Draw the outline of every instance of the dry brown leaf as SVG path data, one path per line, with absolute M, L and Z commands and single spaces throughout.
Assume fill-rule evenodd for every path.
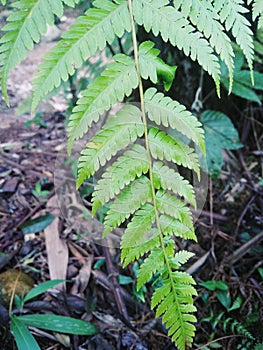
M 91 273 L 91 271 L 93 260 L 93 255 L 89 255 L 88 259 L 87 257 L 85 263 L 81 268 L 79 272 L 79 273 L 75 279 L 74 284 L 71 290 L 71 294 L 81 296 L 79 297 L 84 297 L 84 292 L 88 285 Z
M 58 219 L 59 210 L 57 207 L 56 199 L 54 195 L 47 203 L 47 208 L 52 208 L 51 212 L 55 217 L 52 223 L 44 230 L 48 262 L 50 277 L 50 279 L 66 279 L 67 268 L 68 262 L 68 248 L 66 242 L 60 236 L 58 226 L 59 228 L 59 217 Z M 62 290 L 65 286 L 65 283 L 58 285 L 57 288 Z

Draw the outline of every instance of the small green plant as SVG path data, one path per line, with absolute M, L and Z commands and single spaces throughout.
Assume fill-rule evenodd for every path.
M 51 331 L 69 334 L 90 335 L 97 333 L 96 328 L 91 324 L 87 322 L 69 317 L 51 314 L 34 314 L 20 315 L 18 316 L 12 313 L 12 301 L 10 307 L 10 327 L 18 348 L 20 350 L 24 350 L 28 349 L 33 350 L 41 350 L 37 342 L 27 327 L 33 327 Z M 17 308 L 22 312 L 25 303 L 42 294 L 51 288 L 65 281 L 63 280 L 50 280 L 42 283 L 33 288 L 22 298 L 15 296 L 14 300 Z
M 42 182 L 40 181 L 38 181 L 35 186 L 35 188 L 36 189 L 32 190 L 33 195 L 38 198 L 41 197 L 47 197 L 45 196 L 49 195 L 50 191 L 48 190 L 42 190 Z M 41 201 L 41 198 L 40 199 Z M 43 198 L 42 199 L 43 201 Z
M 103 72 L 82 91 L 69 119 L 68 130 L 68 150 L 70 154 L 75 140 L 81 138 L 118 102 L 127 102 L 117 112 L 107 113 L 105 122 L 88 142 L 81 153 L 78 166 L 77 188 L 86 180 L 99 171 L 103 173 L 95 186 L 92 198 L 93 205 L 92 214 L 95 215 L 99 208 L 107 204 L 109 208 L 104 219 L 104 236 L 120 225 L 124 226 L 124 233 L 121 240 L 121 258 L 123 266 L 142 258 L 137 280 L 137 289 L 140 290 L 155 273 L 159 273 L 159 283 L 152 296 L 151 305 L 168 329 L 168 334 L 176 344 L 179 350 L 183 350 L 193 342 L 196 318 L 193 314 L 196 310 L 192 299 L 197 293 L 194 287 L 195 280 L 180 268 L 192 257 L 193 253 L 177 248 L 174 237 L 196 240 L 190 206 L 197 207 L 193 185 L 173 168 L 178 165 L 191 170 L 199 179 L 200 169 L 197 154 L 192 146 L 193 143 L 205 154 L 204 132 L 200 121 L 181 104 L 166 94 L 174 81 L 176 66 L 168 65 L 161 57 L 154 41 L 146 40 L 139 44 L 137 40 L 137 28 L 143 28 L 152 38 L 159 36 L 164 44 L 168 42 L 198 63 L 214 80 L 217 93 L 220 96 L 221 60 L 227 66 L 229 81 L 229 93 L 233 89 L 234 69 L 234 51 L 231 38 L 238 44 L 246 59 L 252 85 L 254 81 L 253 68 L 253 33 L 244 14 L 248 11 L 243 0 L 219 0 L 211 1 L 189 0 L 95 0 L 87 11 L 82 14 L 45 57 L 34 80 L 32 110 L 51 92 L 73 76 L 76 70 L 93 55 L 104 50 L 118 38 L 120 43 L 123 37 L 130 35 L 133 49 L 126 53 L 121 48 Z M 65 5 L 74 6 L 78 0 L 22 0 L 13 4 L 14 10 L 3 29 L 6 33 L 0 40 L 2 94 L 8 104 L 7 79 L 10 71 L 26 57 L 27 51 L 40 41 L 40 35 L 46 31 L 46 24 L 53 24 L 55 15 L 61 18 Z M 258 19 L 261 26 L 263 11 L 260 0 L 246 1 L 252 5 L 253 20 Z M 170 128 L 192 140 L 190 145 L 169 133 Z M 139 98 L 134 98 L 135 89 Z M 131 101 L 140 103 L 135 106 Z
M 224 311 L 217 313 L 214 312 L 212 307 L 210 311 L 210 315 L 201 319 L 201 322 L 208 323 L 208 324 L 212 331 L 210 335 L 209 344 L 212 344 L 202 347 L 201 345 L 200 349 L 213 349 L 216 343 L 221 349 L 221 345 L 216 342 L 216 339 L 214 339 L 216 331 L 219 327 L 225 335 L 229 334 L 231 331 L 231 335 L 239 335 L 243 337 L 241 340 L 237 339 L 238 346 L 237 349 L 255 349 L 258 345 L 256 337 L 249 330 L 249 328 L 253 329 L 252 322 L 248 319 L 243 323 L 235 319 L 235 317 L 231 316 L 231 312 L 240 309 L 243 304 L 243 299 L 239 296 L 233 300 L 232 299 L 230 294 L 228 285 L 225 282 L 217 280 L 210 280 L 198 284 L 202 287 L 209 291 L 202 294 L 202 299 L 205 304 L 209 303 L 209 298 L 212 291 L 213 294 L 225 309 Z M 257 323 L 258 321 L 258 315 L 257 317 Z

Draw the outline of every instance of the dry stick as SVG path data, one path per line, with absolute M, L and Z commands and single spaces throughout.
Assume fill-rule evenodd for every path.
M 250 206 L 254 201 L 257 196 L 257 194 L 255 194 L 249 201 L 246 205 L 240 216 L 238 220 L 236 229 L 234 235 L 234 237 L 236 237 L 238 233 L 241 223 Z
M 121 314 L 130 326 L 131 326 L 129 316 L 125 305 L 123 301 L 119 284 L 116 277 L 114 268 L 111 260 L 111 256 L 108 247 L 103 247 L 104 253 L 106 260 L 107 271 L 110 279 L 111 279 L 112 283 L 114 296 L 116 301 L 119 313 Z
M 231 265 L 238 261 L 239 260 L 250 250 L 263 239 L 263 231 L 261 231 L 261 232 L 247 242 L 239 248 L 230 256 L 226 259 L 226 263 L 230 265 Z

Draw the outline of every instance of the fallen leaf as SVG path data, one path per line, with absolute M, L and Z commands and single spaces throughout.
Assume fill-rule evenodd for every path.
M 55 195 L 54 197 L 51 197 L 47 204 L 47 208 L 52 208 L 52 212 L 55 217 L 52 223 L 44 230 L 46 246 L 48 262 L 50 277 L 50 279 L 66 279 L 67 268 L 68 260 L 68 248 L 66 243 L 64 239 L 60 238 L 59 227 L 59 217 L 58 219 L 59 210 L 57 206 Z M 65 289 L 65 282 L 55 287 L 58 289 Z

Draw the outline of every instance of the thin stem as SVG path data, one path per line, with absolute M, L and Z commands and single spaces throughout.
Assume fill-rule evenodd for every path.
M 165 264 L 168 270 L 168 275 L 171 282 L 172 289 L 175 296 L 175 300 L 177 309 L 179 310 L 179 302 L 178 302 L 172 274 L 172 270 L 165 248 L 165 244 L 163 239 L 162 230 L 160 224 L 158 211 L 157 207 L 155 190 L 153 178 L 152 162 L 152 158 L 149 145 L 149 141 L 146 115 L 143 85 L 140 72 L 138 47 L 136 35 L 136 31 L 134 21 L 132 2 L 132 0 L 128 0 L 128 4 L 130 15 L 131 20 L 132 36 L 133 43 L 134 55 L 135 66 L 138 74 L 139 90 L 140 101 L 141 105 L 142 119 L 144 128 L 145 144 L 147 155 L 148 162 L 149 166 L 149 176 L 151 185 L 152 199 L 153 204 L 155 213 L 155 221 L 158 231 L 160 244 L 162 248 L 164 255 Z M 181 313 L 179 311 L 178 315 L 181 325 L 183 322 Z

